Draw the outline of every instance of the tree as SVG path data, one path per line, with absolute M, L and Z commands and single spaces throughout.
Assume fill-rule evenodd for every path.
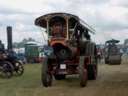
M 21 42 L 14 42 L 13 44 L 13 48 L 23 48 L 26 43 L 28 42 L 35 41 L 35 39 L 34 39 L 30 37 L 31 38 L 26 39 L 25 37 Z

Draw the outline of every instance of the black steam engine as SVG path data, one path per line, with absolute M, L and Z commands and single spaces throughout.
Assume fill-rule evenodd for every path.
M 16 54 L 13 50 L 12 43 L 12 28 L 13 27 L 9 26 L 7 28 L 7 40 L 8 42 L 7 51 L 4 47 L 4 43 L 3 45 L 1 41 L 0 42 L 0 76 L 5 78 L 9 78 L 13 76 L 14 73 L 18 76 L 22 75 L 24 71 L 24 70 L 23 66 L 22 61 L 19 60 Z

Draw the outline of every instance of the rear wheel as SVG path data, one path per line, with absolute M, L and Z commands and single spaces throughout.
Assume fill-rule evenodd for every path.
M 112 61 L 108 64 L 113 65 L 120 65 L 121 64 L 121 60 L 116 60 L 118 61 Z
M 87 77 L 88 73 L 87 75 L 87 69 L 85 67 L 84 60 L 84 56 L 80 56 L 79 63 L 79 73 L 80 85 L 81 87 L 85 87 L 87 84 L 87 79 L 88 81 Z
M 3 63 L 2 61 L 1 71 L 0 69 L 1 73 L 0 71 L 2 77 L 5 78 L 11 78 L 13 75 L 13 69 L 14 69 L 11 63 L 6 61 L 4 61 Z
M 49 67 L 48 69 L 49 63 L 49 59 L 48 58 L 44 58 L 42 69 L 41 79 L 43 86 L 48 87 L 52 85 L 52 75 L 49 71 Z

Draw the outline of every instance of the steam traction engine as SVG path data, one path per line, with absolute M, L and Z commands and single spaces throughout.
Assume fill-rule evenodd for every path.
M 118 49 L 118 44 L 117 43 L 121 42 L 118 40 L 113 39 L 111 40 L 106 41 L 105 46 L 105 63 L 108 64 L 112 64 L 117 65 L 121 64 L 121 55 L 122 55 L 119 48 Z
M 80 86 L 85 87 L 88 79 L 94 80 L 95 78 L 96 80 L 97 72 L 97 60 L 96 55 L 97 57 L 96 47 L 95 43 L 91 42 L 89 32 L 94 34 L 94 30 L 88 25 L 82 21 L 76 16 L 70 14 L 64 13 L 50 13 L 52 14 L 47 14 L 40 17 L 35 20 L 35 25 L 45 28 L 48 35 L 48 46 L 44 49 L 45 55 L 45 57 L 43 63 L 41 78 L 42 76 L 42 82 L 45 87 L 51 86 L 53 77 L 57 80 L 65 79 L 66 75 L 70 75 L 77 74 L 79 75 L 80 82 Z

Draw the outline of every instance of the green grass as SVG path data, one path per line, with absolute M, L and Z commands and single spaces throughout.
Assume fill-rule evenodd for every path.
M 23 75 L 19 77 L 13 76 L 12 78 L 8 79 L 6 79 L 0 78 L 0 96 L 23 96 L 18 93 L 25 93 L 20 91 L 24 91 L 22 90 L 25 89 L 29 91 L 31 91 L 31 89 L 37 88 L 41 87 L 40 78 L 40 76 L 41 64 L 27 64 L 29 65 L 25 65 L 25 71 Z M 30 95 L 29 94 L 25 96 L 30 96 L 31 96 L 31 92 Z
M 41 80 L 41 64 L 27 64 L 23 67 L 25 67 L 25 71 L 23 75 L 19 77 L 13 76 L 12 78 L 8 79 L 6 79 L 0 78 L 0 96 L 72 96 L 70 95 L 74 93 L 74 96 L 77 96 L 83 89 L 82 90 L 79 86 L 79 83 L 78 78 L 74 77 L 70 78 L 65 80 L 59 81 L 54 80 L 53 82 L 53 86 L 48 88 L 42 87 Z M 73 92 L 75 91 L 76 93 Z M 83 92 L 82 94 L 84 94 Z
M 128 66 L 127 64 L 123 64 L 115 66 L 113 66 L 102 64 L 99 67 L 99 72 L 98 70 L 99 75 L 97 79 L 98 80 L 92 80 L 88 81 L 88 83 L 86 87 L 82 88 L 80 88 L 79 83 L 79 79 L 75 76 L 70 77 L 72 78 L 67 78 L 64 80 L 59 81 L 53 80 L 53 86 L 48 88 L 42 87 L 41 80 L 41 64 L 27 64 L 23 67 L 25 67 L 25 71 L 23 75 L 19 77 L 17 77 L 15 76 L 9 79 L 6 79 L 0 78 L 0 96 L 128 96 L 128 90 L 127 92 L 128 86 L 128 75 L 127 77 L 128 71 Z

